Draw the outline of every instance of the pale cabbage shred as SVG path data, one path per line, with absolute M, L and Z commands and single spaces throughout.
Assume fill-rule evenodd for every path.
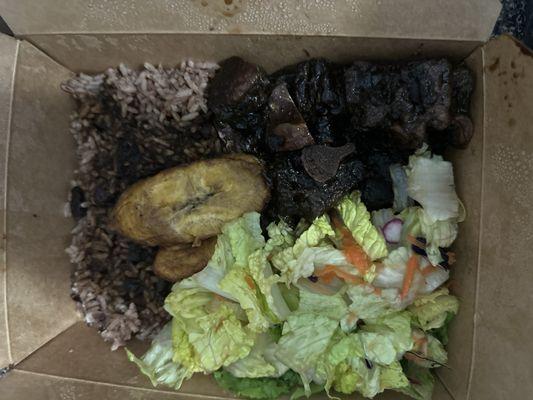
M 455 238 L 462 208 L 455 193 L 450 165 L 437 156 L 432 156 L 424 149 L 411 157 L 407 170 L 409 195 L 424 207 L 411 207 L 394 216 L 393 211 L 381 212 L 378 220 L 383 224 L 383 215 L 404 220 L 401 244 L 388 249 L 379 226 L 375 226 L 357 191 L 341 200 L 337 210 L 356 243 L 366 252 L 372 264 L 363 276 L 348 260 L 339 246 L 337 234 L 327 214 L 306 225 L 299 235 L 283 221 L 268 227 L 269 238 L 266 242 L 261 233 L 258 213 L 249 213 L 225 226 L 218 238 L 215 253 L 205 269 L 191 277 L 175 284 L 165 303 L 165 308 L 173 318 L 155 338 L 149 351 L 140 359 L 128 351 L 128 356 L 155 385 L 163 384 L 176 389 L 196 372 L 210 373 L 222 368 L 238 378 L 281 377 L 289 368 L 300 375 L 304 393 L 309 394 L 321 386 L 331 398 L 333 391 L 344 393 L 358 392 L 370 398 L 386 389 L 393 389 L 423 400 L 430 398 L 433 378 L 427 369 L 444 364 L 447 359 L 443 345 L 432 333 L 444 326 L 449 316 L 458 312 L 458 300 L 445 289 L 436 290 L 448 279 L 448 271 L 429 264 L 441 262 L 439 247 L 449 246 Z M 428 259 L 420 258 L 420 269 L 434 268 L 427 274 L 416 273 L 408 293 L 401 295 L 408 260 L 413 254 L 407 235 L 426 238 Z M 323 281 L 309 278 L 328 265 L 359 278 L 356 284 L 336 278 Z M 299 303 L 290 310 L 283 296 L 282 285 L 298 293 Z M 399 362 L 404 357 L 409 360 L 407 369 L 402 369 Z M 281 337 L 271 334 L 279 324 L 282 328 Z

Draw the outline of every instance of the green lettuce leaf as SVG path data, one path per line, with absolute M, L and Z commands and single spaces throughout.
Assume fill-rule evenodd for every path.
M 356 391 L 360 393 L 365 397 L 372 398 L 387 389 L 400 389 L 408 387 L 409 383 L 401 368 L 400 363 L 397 361 L 387 366 L 383 366 L 366 361 L 362 358 L 352 357 L 349 361 L 340 363 L 336 369 L 336 376 L 332 387 L 338 392 L 346 394 L 350 394 Z
M 256 334 L 249 329 L 239 315 L 238 305 L 221 299 L 213 293 L 200 288 L 184 289 L 179 288 L 172 291 L 165 301 L 165 310 L 172 315 L 172 334 L 174 349 L 173 361 L 179 363 L 194 372 L 212 372 L 247 356 L 252 348 Z
M 457 314 L 459 306 L 459 302 L 457 298 L 449 294 L 448 289 L 442 288 L 432 293 L 418 297 L 408 309 L 413 316 L 413 321 L 414 325 L 419 327 L 425 331 L 442 327 L 445 323 L 449 313 L 453 314 Z
M 451 312 L 447 312 L 445 320 L 442 326 L 441 327 L 429 330 L 430 335 L 431 334 L 440 341 L 443 345 L 447 345 L 449 340 L 448 332 L 449 328 L 449 325 L 454 318 L 455 314 Z
M 299 295 L 300 291 L 297 287 L 293 286 L 289 287 L 285 285 L 278 285 L 283 298 L 288 307 L 291 312 L 297 310 L 299 306 Z
M 447 353 L 442 343 L 436 338 L 429 334 L 427 334 L 421 330 L 415 328 L 413 331 L 413 337 L 415 340 L 415 345 L 409 353 L 405 355 L 405 358 L 418 365 L 425 368 L 436 368 L 445 365 L 447 362 Z
M 405 388 L 409 386 L 409 382 L 403 371 L 403 370 L 399 361 L 397 361 L 385 367 L 382 367 L 380 377 L 380 390 Z
M 373 261 L 387 256 L 388 252 L 385 239 L 372 223 L 370 214 L 361 200 L 359 192 L 354 192 L 342 199 L 336 208 L 340 215 L 344 223 L 351 232 L 356 241 L 370 257 Z
M 245 311 L 249 321 L 249 328 L 254 331 L 259 332 L 265 332 L 271 324 L 275 324 L 285 320 L 290 313 L 290 311 L 284 299 L 278 286 L 280 280 L 279 276 L 273 274 L 270 264 L 267 259 L 267 254 L 262 250 L 258 250 L 248 256 L 247 266 L 241 266 L 237 264 L 227 272 L 226 276 L 220 281 L 219 287 L 225 292 L 230 293 Z
M 260 216 L 257 212 L 251 212 L 225 225 L 222 230 L 222 234 L 218 238 L 214 255 L 205 269 L 179 284 L 181 288 L 193 288 L 199 286 L 234 301 L 238 302 L 247 315 L 250 329 L 257 332 L 263 332 L 272 324 L 285 320 L 290 311 L 287 306 L 278 288 L 279 276 L 273 274 L 270 264 L 267 259 L 267 254 L 263 249 L 266 244 L 261 233 Z
M 311 383 L 310 386 L 310 390 L 308 394 L 307 395 L 304 387 L 297 387 L 291 395 L 289 399 L 290 400 L 296 400 L 305 397 L 307 398 L 315 394 L 317 394 L 324 391 L 324 387 L 321 385 L 313 383 Z
M 369 285 L 360 285 L 356 286 L 350 286 L 347 293 L 352 303 L 348 306 L 348 312 L 341 321 L 341 326 L 344 332 L 352 331 L 360 319 L 375 319 L 394 311 L 391 307 L 391 300 L 387 297 L 387 293 L 383 293 L 386 289 L 379 295 L 375 294 L 373 288 Z M 393 295 L 395 298 L 396 294 L 396 290 Z
M 348 311 L 348 306 L 340 293 L 331 296 L 315 293 L 305 290 L 300 290 L 300 299 L 298 312 L 305 313 L 313 313 L 328 316 L 328 317 L 336 320 L 340 320 L 345 317 Z
M 421 230 L 418 211 L 420 210 L 420 207 L 409 207 L 400 212 L 399 216 L 403 221 L 402 230 L 400 240 L 400 244 L 404 246 L 410 247 L 412 243 L 408 240 L 408 236 L 417 237 L 421 236 Z
M 384 365 L 388 365 L 398 360 L 403 356 L 405 352 L 410 350 L 413 346 L 411 323 L 411 317 L 409 313 L 405 312 L 397 312 L 392 314 L 386 314 L 374 319 L 369 319 L 365 320 L 365 324 L 357 334 L 360 336 L 366 358 L 377 363 Z
M 366 358 L 360 334 L 343 335 L 338 335 L 332 340 L 334 344 L 330 346 L 321 358 L 315 379 L 319 381 L 325 381 L 324 387 L 327 393 L 333 387 L 335 391 L 346 394 L 350 394 L 356 391 L 367 397 L 372 397 L 386 389 L 405 387 L 409 384 L 397 360 L 386 366 L 371 362 Z
M 264 250 L 270 254 L 276 254 L 285 249 L 293 246 L 295 242 L 295 234 L 293 229 L 285 222 L 281 220 L 277 224 L 273 222 L 268 225 L 267 230 L 269 239 L 266 243 Z
M 254 345 L 251 351 L 247 356 L 224 368 L 234 376 L 240 378 L 278 377 L 287 372 L 288 368 L 275 357 L 277 346 L 273 336 L 269 333 L 263 333 L 258 335 Z
M 407 387 L 394 389 L 400 392 L 411 397 L 416 400 L 431 400 L 432 397 L 435 379 L 433 375 L 429 369 L 418 366 L 414 363 L 408 362 L 404 368 L 404 371 L 410 383 Z
M 241 217 L 225 225 L 222 230 L 222 234 L 227 236 L 229 239 L 233 256 L 237 265 L 243 266 L 247 265 L 248 257 L 257 250 L 261 249 L 265 246 L 265 242 L 260 225 L 260 214 L 256 212 L 251 212 L 245 214 Z
M 279 283 L 282 278 L 278 275 L 273 273 L 271 266 L 267 259 L 268 253 L 262 250 L 258 250 L 249 256 L 247 268 L 260 293 L 260 296 L 266 303 L 263 310 L 269 315 L 274 314 L 274 318 L 271 318 L 272 322 L 277 323 L 286 319 L 291 312 L 281 292 Z
M 457 218 L 449 218 L 451 219 L 433 221 L 424 209 L 418 209 L 418 216 L 422 235 L 425 237 L 428 244 L 435 247 L 449 247 L 454 241 L 457 236 L 458 230 L 458 223 Z
M 261 233 L 260 220 L 260 214 L 256 212 L 250 212 L 237 219 L 226 224 L 222 229 L 222 233 L 218 236 L 214 254 L 204 269 L 191 277 L 181 282 L 181 287 L 191 288 L 199 286 L 216 293 L 231 300 L 237 300 L 230 291 L 223 290 L 220 286 L 221 280 L 225 277 L 229 270 L 236 266 L 243 267 L 247 265 L 249 256 L 257 250 L 264 247 L 265 241 Z
M 460 212 L 459 200 L 455 191 L 453 168 L 451 163 L 443 160 L 441 156 L 432 156 L 426 152 L 419 152 L 409 158 L 409 164 L 406 168 L 406 172 L 408 179 L 408 195 L 422 205 L 428 217 L 432 222 L 441 220 L 458 219 Z
M 232 295 L 240 305 L 245 312 L 249 322 L 248 326 L 252 331 L 259 332 L 264 332 L 269 328 L 270 324 L 275 322 L 273 314 L 267 313 L 267 308 L 262 295 L 253 279 L 246 269 L 240 267 L 236 267 L 231 269 L 221 281 L 219 285 L 222 290 Z
M 277 253 L 272 256 L 272 263 L 281 273 L 283 282 L 290 284 L 295 284 L 299 278 L 311 276 L 315 268 L 314 259 L 318 250 L 312 248 L 319 248 L 325 244 L 330 251 L 336 250 L 332 247 L 327 245 L 325 239 L 329 236 L 333 236 L 334 232 L 329 221 L 328 217 L 325 215 L 315 219 L 308 229 L 301 234 L 295 241 L 294 246 L 285 249 Z M 337 257 L 342 254 L 338 250 Z
M 337 328 L 338 322 L 323 315 L 311 313 L 298 313 L 290 316 L 285 323 L 283 329 L 283 333 L 278 343 L 278 347 L 275 355 L 283 363 L 296 372 L 300 374 L 306 393 L 310 393 L 310 383 L 315 373 L 319 361 L 322 355 L 327 349 L 331 339 Z
M 194 372 L 173 361 L 173 345 L 171 333 L 172 332 L 171 323 L 167 323 L 159 333 L 153 340 L 150 348 L 141 359 L 137 358 L 133 353 L 126 349 L 127 356 L 129 361 L 133 362 L 138 366 L 142 373 L 149 377 L 151 382 L 154 387 L 160 384 L 168 386 L 176 390 L 180 389 L 183 381 L 190 378 Z
M 446 364 L 448 360 L 447 353 L 442 343 L 436 338 L 428 334 L 428 343 L 427 358 L 431 360 L 430 365 L 431 368 L 439 367 Z
M 180 287 L 185 288 L 194 288 L 201 287 L 231 300 L 236 300 L 231 294 L 223 291 L 219 286 L 220 282 L 230 268 L 234 265 L 235 261 L 232 251 L 230 242 L 228 236 L 220 234 L 217 239 L 217 242 L 214 253 L 212 257 L 205 268 L 199 272 L 188 278 L 179 282 Z
M 448 247 L 453 243 L 457 236 L 458 230 L 458 217 L 441 220 L 433 220 L 425 209 L 418 207 L 411 207 L 404 210 L 400 215 L 404 222 L 402 229 L 401 241 L 402 245 L 409 246 L 412 244 L 406 239 L 408 235 L 415 237 L 423 236 L 426 240 L 426 250 L 428 258 L 434 266 L 442 262 L 442 258 L 439 247 Z
M 315 373 L 315 379 L 323 383 L 326 391 L 328 394 L 330 389 L 333 385 L 335 390 L 342 393 L 351 393 L 356 389 L 356 385 L 359 380 L 350 369 L 348 362 L 353 358 L 359 358 L 364 357 L 364 353 L 360 337 L 356 335 L 343 335 L 336 333 L 337 339 L 334 338 L 328 349 L 323 355 Z
M 214 372 L 213 376 L 218 384 L 224 389 L 240 397 L 259 400 L 274 400 L 282 396 L 290 393 L 301 384 L 299 376 L 292 371 L 288 371 L 279 378 L 237 378 L 230 373 L 222 370 Z

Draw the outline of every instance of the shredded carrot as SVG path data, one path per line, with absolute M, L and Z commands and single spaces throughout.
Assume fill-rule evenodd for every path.
M 245 278 L 246 283 L 247 283 L 250 288 L 250 289 L 255 290 L 256 287 L 254 282 L 252 278 L 248 275 L 246 275 Z
M 408 294 L 414 279 L 414 276 L 419 266 L 419 260 L 416 255 L 412 255 L 407 262 L 407 266 L 403 281 L 401 293 L 401 299 L 405 298 Z
M 426 248 L 426 244 L 420 241 L 415 237 L 411 235 L 407 235 L 407 240 L 412 244 L 422 249 L 424 249 Z
M 332 274 L 337 268 L 336 266 L 327 264 L 324 268 L 317 270 L 315 270 L 315 275 L 319 277 L 330 274 Z
M 382 289 L 380 288 L 374 287 L 373 292 L 375 294 L 379 296 L 383 295 L 382 294 Z
M 354 265 L 361 274 L 365 274 L 371 266 L 371 262 L 368 256 L 364 250 L 352 239 L 352 242 L 343 241 L 343 250 L 346 257 L 349 263 Z
M 315 271 L 315 276 L 322 278 L 326 282 L 328 279 L 330 283 L 333 275 L 344 280 L 345 281 L 354 284 L 358 284 L 363 283 L 362 279 L 354 275 L 348 273 L 334 265 L 326 265 L 323 269 Z
M 325 283 L 327 284 L 331 283 L 336 276 L 333 272 L 331 272 L 320 276 L 320 280 Z
M 348 228 L 344 224 L 340 217 L 333 213 L 332 220 L 333 226 L 339 231 L 342 241 L 343 252 L 348 262 L 356 267 L 361 274 L 365 274 L 371 266 L 371 261 L 368 255 L 360 245 L 356 242 Z

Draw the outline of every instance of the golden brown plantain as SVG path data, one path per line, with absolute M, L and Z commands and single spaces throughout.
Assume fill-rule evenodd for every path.
M 177 167 L 163 171 L 153 177 L 141 181 L 128 188 L 120 197 L 113 211 L 113 227 L 122 234 L 140 243 L 167 247 L 182 243 L 190 243 L 217 235 L 224 224 L 250 211 L 261 211 L 269 197 L 269 190 L 263 176 L 263 167 L 254 156 L 239 154 L 214 159 L 198 161 L 188 165 Z
M 157 254 L 154 263 L 154 271 L 156 275 L 168 281 L 173 282 L 184 279 L 202 270 L 207 264 L 213 254 L 217 240 L 216 236 L 203 241 L 199 247 L 193 247 L 189 244 L 181 245 L 160 249 Z

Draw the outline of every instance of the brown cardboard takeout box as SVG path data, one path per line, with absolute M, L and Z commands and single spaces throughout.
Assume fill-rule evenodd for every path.
M 19 39 L 0 35 L 0 230 L 0 366 L 16 365 L 0 382 L 0 399 L 132 399 L 225 398 L 209 377 L 199 375 L 184 384 L 179 394 L 163 388 L 154 389 L 120 351 L 111 352 L 95 331 L 83 325 L 69 296 L 69 263 L 63 249 L 67 246 L 73 222 L 63 217 L 63 207 L 75 163 L 73 142 L 68 127 L 73 103 L 59 88 L 60 82 L 80 71 L 95 72 L 123 61 L 135 67 L 145 61 L 172 65 L 186 57 L 217 60 L 236 54 L 271 69 L 319 55 L 342 62 L 354 59 L 392 59 L 447 55 L 457 60 L 465 58 L 476 74 L 476 89 L 471 109 L 476 133 L 468 149 L 450 154 L 455 164 L 457 189 L 469 213 L 456 244 L 458 263 L 454 266 L 453 291 L 461 298 L 461 310 L 451 329 L 449 368 L 440 369 L 434 399 L 533 399 L 533 289 L 533 269 L 529 267 L 533 253 L 533 195 L 533 56 L 511 38 L 505 37 L 485 43 L 500 8 L 497 0 L 444 1 L 430 0 L 386 0 L 262 2 L 249 0 L 169 1 L 120 0 L 103 2 L 82 0 L 60 1 L 3 0 L 2 14 Z M 131 343 L 132 351 L 140 354 L 148 344 Z M 400 399 L 395 393 L 380 398 Z

